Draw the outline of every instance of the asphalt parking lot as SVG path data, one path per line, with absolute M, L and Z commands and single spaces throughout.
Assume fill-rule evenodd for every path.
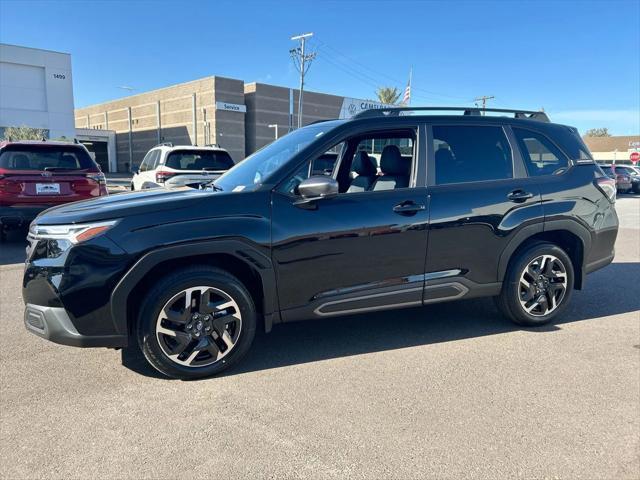
M 277 326 L 270 335 L 259 337 L 245 361 L 222 377 L 188 382 L 161 379 L 134 351 L 71 348 L 52 344 L 24 331 L 20 290 L 24 244 L 16 233 L 0 246 L 0 339 L 0 474 L 2 478 L 240 478 L 565 478 L 640 479 L 640 196 L 624 196 L 616 203 L 621 221 L 615 263 L 589 277 L 585 290 L 575 294 L 571 307 L 559 323 L 540 329 L 521 329 L 498 316 L 490 300 L 476 300 L 324 321 Z

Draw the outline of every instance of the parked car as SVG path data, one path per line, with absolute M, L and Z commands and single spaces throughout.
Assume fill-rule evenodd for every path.
M 107 195 L 106 180 L 98 165 L 83 145 L 74 143 L 50 141 L 2 141 L 0 145 L 0 232 L 4 233 L 6 228 L 25 226 L 45 209 L 62 204 Z
M 131 190 L 138 190 L 161 187 L 172 188 L 186 186 L 197 188 L 201 185 L 212 181 L 235 165 L 227 150 L 217 146 L 209 147 L 185 146 L 173 146 L 170 142 L 153 147 L 145 156 L 139 167 L 132 170 L 134 174 L 131 184 Z
M 619 166 L 607 165 L 600 165 L 600 166 L 605 174 L 616 181 L 616 186 L 617 192 L 623 194 L 628 192 L 632 190 L 633 186 L 631 176 L 624 170 L 618 170 Z
M 630 178 L 632 187 L 631 188 L 634 193 L 640 193 L 640 170 L 636 167 L 631 166 L 627 165 L 616 165 L 615 168 L 616 174 L 621 174 L 628 175 Z
M 615 209 L 615 182 L 596 165 L 576 129 L 550 122 L 544 113 L 496 110 L 511 116 L 480 115 L 480 109 L 466 109 L 463 115 L 433 115 L 430 108 L 368 110 L 348 120 L 326 121 L 295 130 L 245 159 L 205 189 L 153 189 L 49 210 L 32 222 L 23 285 L 26 329 L 57 343 L 85 347 L 139 347 L 150 364 L 165 375 L 184 379 L 215 375 L 237 362 L 250 349 L 257 328 L 268 332 L 277 323 L 407 307 L 475 297 L 496 297 L 499 310 L 519 325 L 540 326 L 556 319 L 568 306 L 574 289 L 583 289 L 588 274 L 611 263 L 619 224 Z M 328 152 L 339 152 L 329 174 L 315 165 Z M 389 318 L 389 335 L 393 336 L 393 317 Z M 340 335 L 335 328 L 326 335 Z

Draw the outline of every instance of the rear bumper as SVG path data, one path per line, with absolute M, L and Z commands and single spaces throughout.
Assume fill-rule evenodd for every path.
M 13 226 L 18 227 L 29 224 L 38 214 L 51 207 L 50 205 L 41 205 L 36 207 L 18 206 L 14 207 L 4 206 L 0 206 L 0 225 L 7 226 Z
M 24 317 L 25 326 L 28 331 L 53 342 L 65 345 L 80 347 L 126 347 L 129 342 L 126 336 L 113 335 L 107 336 L 93 336 L 83 335 L 78 332 L 64 308 L 43 306 L 27 303 L 25 308 Z

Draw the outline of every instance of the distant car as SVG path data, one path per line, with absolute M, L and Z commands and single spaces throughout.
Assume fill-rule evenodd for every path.
M 234 166 L 234 162 L 226 150 L 217 146 L 208 147 L 186 146 L 174 146 L 170 144 L 161 144 L 148 151 L 139 167 L 132 170 L 134 174 L 131 184 L 131 190 L 140 190 L 161 187 L 172 188 L 186 186 L 197 188 L 201 185 L 214 180 Z
M 601 165 L 600 166 L 604 173 L 611 178 L 616 180 L 616 188 L 618 193 L 625 193 L 629 192 L 632 188 L 632 182 L 631 177 L 629 174 L 617 171 L 617 165 L 615 171 L 613 165 Z
M 107 195 L 106 179 L 99 166 L 91 157 L 85 145 L 66 142 L 44 141 L 0 141 L 0 232 L 8 228 L 26 225 L 45 209 L 65 203 Z
M 635 193 L 640 193 L 640 170 L 636 167 L 631 166 L 627 165 L 616 165 L 615 170 L 617 174 L 624 174 L 629 175 L 632 185 L 632 191 Z

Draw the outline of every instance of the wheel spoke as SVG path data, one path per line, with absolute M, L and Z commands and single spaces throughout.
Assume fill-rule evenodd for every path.
M 161 348 L 168 358 L 178 364 L 194 368 L 210 365 L 227 355 L 234 348 L 241 333 L 242 319 L 238 306 L 231 296 L 222 290 L 207 286 L 199 286 L 186 289 L 173 296 L 162 308 L 156 320 L 156 335 Z

